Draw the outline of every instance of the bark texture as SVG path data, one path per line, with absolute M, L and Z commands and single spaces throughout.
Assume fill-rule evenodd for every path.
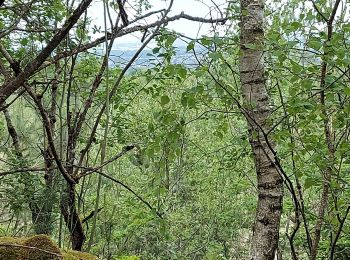
M 66 190 L 62 193 L 61 198 L 61 206 L 60 204 L 62 214 L 64 218 L 66 225 L 70 233 L 72 246 L 73 250 L 81 251 L 86 238 L 84 232 L 81 220 L 78 213 L 76 205 L 75 192 L 75 184 L 67 184 Z
M 263 52 L 264 36 L 263 24 L 264 20 L 264 4 L 262 0 L 241 0 L 241 20 L 240 27 L 241 29 L 240 42 L 241 55 L 240 60 L 240 73 L 244 112 L 247 119 L 250 142 L 255 161 L 258 186 L 258 202 L 256 212 L 256 218 L 253 233 L 251 259 L 258 260 L 274 259 L 278 246 L 280 220 L 282 207 L 283 191 L 283 180 L 275 163 L 274 145 L 270 137 L 265 135 L 269 129 L 270 124 L 269 119 L 270 115 L 269 98 L 265 85 Z

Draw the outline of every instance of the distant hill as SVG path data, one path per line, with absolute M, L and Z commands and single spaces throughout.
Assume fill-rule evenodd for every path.
M 140 46 L 140 44 L 135 43 L 125 44 L 125 43 L 117 46 L 111 51 L 109 64 L 111 67 L 118 66 L 122 66 L 127 64 L 135 54 Z M 179 45 L 174 47 L 176 53 L 173 57 L 172 62 L 176 64 L 183 64 L 189 67 L 195 67 L 199 65 L 192 51 L 186 52 L 186 45 Z M 161 62 L 162 62 L 162 57 L 157 57 L 152 51 L 153 48 L 148 48 L 143 50 L 133 65 L 133 69 L 146 68 L 151 67 Z M 97 50 L 97 54 L 102 54 L 104 50 Z M 199 53 L 204 51 L 197 50 Z M 201 55 L 197 54 L 200 57 L 204 55 Z

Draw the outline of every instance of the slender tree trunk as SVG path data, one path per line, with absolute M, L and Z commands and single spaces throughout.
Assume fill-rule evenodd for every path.
M 323 183 L 322 194 L 318 210 L 318 214 L 314 234 L 314 240 L 312 246 L 310 257 L 311 260 L 317 260 L 317 253 L 321 236 L 322 227 L 324 223 L 325 216 L 328 206 L 328 200 L 329 198 L 331 178 L 334 172 L 335 146 L 335 135 L 334 135 L 331 117 L 331 113 L 328 112 L 326 101 L 326 80 L 328 66 L 326 56 L 330 53 L 327 53 L 327 48 L 325 48 L 321 69 L 320 86 L 321 91 L 319 96 L 322 109 L 322 116 L 324 125 L 324 129 L 325 139 L 327 145 L 328 151 L 328 158 L 327 167 L 325 170 Z M 336 0 L 333 7 L 330 15 L 326 22 L 327 22 L 327 40 L 324 44 L 325 47 L 329 41 L 331 41 L 333 34 L 333 25 L 336 15 L 338 9 L 341 2 L 340 0 Z
M 57 194 L 55 189 L 57 186 L 57 180 L 55 180 L 55 174 L 56 172 L 54 168 L 55 167 L 54 158 L 50 146 L 46 144 L 46 148 L 43 152 L 43 156 L 45 164 L 46 169 L 44 178 L 45 180 L 45 187 L 39 196 L 38 203 L 40 206 L 35 214 L 35 222 L 34 229 L 36 234 L 45 234 L 50 235 L 53 230 L 53 223 L 52 212 L 55 205 Z M 51 106 L 48 112 L 48 116 L 51 124 L 51 129 L 52 135 L 56 135 L 55 134 L 56 112 L 57 108 L 56 104 L 58 83 L 59 71 L 60 70 L 59 63 L 55 63 L 56 78 L 50 86 L 51 90 Z
M 69 183 L 67 180 L 66 185 L 61 194 L 60 203 L 61 213 L 68 229 L 70 234 L 72 249 L 75 250 L 81 251 L 86 238 L 84 232 L 81 219 L 78 213 L 76 202 L 75 193 L 76 188 L 74 183 Z M 68 86 L 66 93 L 66 111 L 67 113 L 66 118 L 67 130 L 68 138 L 66 148 L 66 163 L 65 168 L 69 176 L 74 180 L 74 171 L 73 167 L 75 155 L 75 150 L 78 136 L 75 132 L 76 129 L 73 127 L 73 123 L 74 119 L 72 116 L 71 107 L 70 109 L 72 94 L 71 90 L 73 79 L 73 71 L 75 67 L 77 56 L 73 56 L 69 77 Z
M 87 251 L 88 252 L 90 251 L 93 244 L 97 226 L 97 215 L 99 207 L 102 181 L 102 177 L 100 174 L 98 177 L 98 181 L 96 193 L 95 207 L 94 211 L 93 220 L 90 237 L 88 242 Z M 109 95 L 109 68 L 108 64 L 109 56 L 109 48 L 107 33 L 107 18 L 108 0 L 104 4 L 104 14 L 105 36 L 105 51 L 106 59 L 104 60 L 105 64 L 106 82 L 106 97 L 110 96 Z M 104 162 L 106 153 L 107 141 L 109 126 L 109 116 L 110 105 L 109 98 L 107 98 L 105 103 L 106 107 L 105 114 L 106 112 L 106 122 L 104 130 L 104 136 L 103 141 L 101 145 L 101 165 Z M 119 8 L 121 8 L 121 2 L 119 2 Z
M 19 142 L 19 138 L 16 130 L 12 122 L 12 120 L 10 114 L 6 108 L 4 111 L 3 111 L 7 127 L 8 132 L 11 137 L 12 141 L 12 144 L 15 150 L 15 152 L 17 159 L 18 159 L 20 168 L 24 168 L 27 167 L 26 162 L 25 164 L 25 159 L 21 150 Z M 34 230 L 35 228 L 36 216 L 36 212 L 38 212 L 39 208 L 35 202 L 36 202 L 34 196 L 34 190 L 32 186 L 29 179 L 30 177 L 28 173 L 24 173 L 23 176 L 23 181 L 25 186 L 26 192 L 26 198 L 27 202 L 32 214 L 32 222 L 34 226 Z
M 50 225 L 51 221 L 51 210 L 49 215 L 45 214 L 47 213 L 45 205 L 48 204 L 44 199 L 34 197 L 35 189 L 31 183 L 30 179 L 31 177 L 28 173 L 24 173 L 22 178 L 25 186 L 26 192 L 26 199 L 31 212 L 31 215 L 34 232 L 37 234 L 50 234 L 52 230 L 52 226 Z M 5 117 L 6 122 L 8 131 L 11 137 L 17 158 L 19 161 L 20 168 L 24 168 L 27 167 L 24 156 L 21 150 L 19 142 L 19 138 L 16 130 L 13 124 L 9 113 L 6 108 L 3 112 Z M 42 204 L 44 205 L 41 208 L 40 205 Z
M 240 60 L 240 71 L 242 94 L 244 103 L 243 106 L 244 112 L 247 119 L 250 142 L 255 161 L 258 186 L 258 200 L 256 212 L 256 218 L 253 232 L 252 247 L 252 254 L 251 259 L 257 260 L 270 259 L 274 259 L 278 248 L 279 230 L 282 206 L 283 192 L 283 180 L 275 164 L 274 145 L 271 139 L 264 134 L 268 132 L 269 126 L 269 119 L 270 115 L 269 98 L 265 85 L 263 56 L 264 32 L 263 30 L 264 4 L 262 0 L 241 0 L 241 21 L 240 25 L 241 29 L 240 42 L 241 55 Z
M 23 176 L 26 193 L 27 202 L 31 211 L 33 228 L 36 234 L 51 234 L 53 230 L 52 211 L 54 204 L 53 202 L 56 194 L 54 192 L 53 188 L 54 160 L 49 146 L 43 153 L 46 168 L 45 177 L 45 187 L 43 192 L 38 192 L 40 196 L 34 196 L 35 192 L 35 188 L 31 183 L 29 173 L 25 173 Z M 23 168 L 27 166 L 19 144 L 19 138 L 13 124 L 9 113 L 6 108 L 3 112 L 6 120 L 8 130 L 13 142 L 13 145 L 15 149 L 16 155 L 20 163 L 20 167 Z M 57 82 L 56 81 L 51 85 L 52 93 L 52 104 L 50 114 L 50 120 L 53 126 L 55 121 L 56 105 Z M 14 64 L 13 60 L 7 52 L 2 48 L 3 55 L 10 57 L 11 62 L 9 63 Z M 17 76 L 20 72 L 20 69 L 19 67 L 13 70 Z M 10 78 L 10 74 L 5 73 L 6 80 Z M 5 67 L 0 70 L 6 71 Z M 55 69 L 58 69 L 57 65 Z
M 62 193 L 61 200 L 61 211 L 65 221 L 67 227 L 70 233 L 71 237 L 72 249 L 75 250 L 81 251 L 83 245 L 85 241 L 85 236 L 81 220 L 78 213 L 76 205 L 75 192 L 75 188 L 74 184 L 67 184 L 66 190 Z

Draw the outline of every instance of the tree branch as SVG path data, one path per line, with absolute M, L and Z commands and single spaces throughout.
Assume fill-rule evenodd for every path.
M 83 224 L 93 217 L 95 215 L 99 213 L 103 208 L 104 207 L 100 208 L 96 211 L 98 212 L 93 211 L 95 210 L 91 211 L 91 213 L 82 220 L 82 224 Z
M 190 21 L 200 22 L 205 23 L 224 23 L 230 19 L 238 19 L 238 17 L 230 17 L 215 19 L 207 19 L 199 17 L 195 17 L 182 13 L 181 14 L 174 16 L 163 19 L 165 20 L 161 20 L 145 25 L 136 25 L 132 27 L 126 28 L 125 26 L 121 27 L 118 31 L 113 34 L 108 32 L 108 40 L 111 40 L 114 36 L 114 38 L 118 38 L 129 34 L 135 32 L 148 30 L 157 26 L 160 26 L 169 22 L 175 21 L 181 19 L 186 19 Z M 58 60 L 68 57 L 75 54 L 80 53 L 97 46 L 105 41 L 105 37 L 103 36 L 91 42 L 81 46 L 75 50 L 64 52 L 55 56 L 52 60 L 44 64 L 41 69 L 50 65 L 54 63 Z M 130 24 L 134 23 L 134 21 L 129 23 Z M 155 13 L 157 12 L 152 12 Z
M 4 84 L 0 89 L 0 109 L 8 97 L 13 93 L 31 76 L 35 73 L 52 52 L 60 43 L 65 37 L 73 26 L 75 25 L 79 18 L 82 14 L 88 7 L 93 0 L 83 0 L 78 7 L 74 10 L 73 14 L 69 17 L 63 26 L 53 37 L 44 49 L 40 52 L 36 58 L 25 67 L 21 73 L 20 73 L 14 78 Z

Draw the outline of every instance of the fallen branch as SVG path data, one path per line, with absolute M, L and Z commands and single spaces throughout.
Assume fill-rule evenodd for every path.
M 0 243 L 0 247 L 13 247 L 24 248 L 28 249 L 35 250 L 46 253 L 47 254 L 53 255 L 58 257 L 59 259 L 63 259 L 63 256 L 59 254 L 55 253 L 51 251 L 46 250 L 36 247 L 22 245 L 16 244 L 12 244 Z

